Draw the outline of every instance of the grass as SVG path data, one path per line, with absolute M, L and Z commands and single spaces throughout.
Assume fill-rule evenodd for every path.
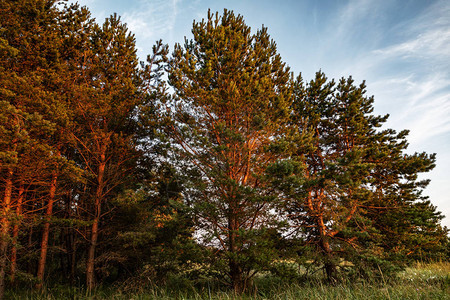
M 442 263 L 424 264 L 419 263 L 399 274 L 397 278 L 382 282 L 368 282 L 363 280 L 343 283 L 333 286 L 326 284 L 321 279 L 314 279 L 301 283 L 287 283 L 280 279 L 269 276 L 261 276 L 255 280 L 255 289 L 250 293 L 237 297 L 232 292 L 215 287 L 211 288 L 207 284 L 201 288 L 195 288 L 187 282 L 173 282 L 166 287 L 147 287 L 134 292 L 125 292 L 115 288 L 99 288 L 89 295 L 85 290 L 63 286 L 57 286 L 47 289 L 41 293 L 34 291 L 7 291 L 6 299 L 113 299 L 141 300 L 148 299 L 231 299 L 327 299 L 437 299 L 441 300 L 450 299 L 450 262 L 442 262 Z

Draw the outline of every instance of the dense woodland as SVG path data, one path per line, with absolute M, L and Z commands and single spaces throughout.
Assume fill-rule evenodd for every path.
M 397 131 L 383 127 L 388 117 L 373 114 L 374 98 L 366 95 L 365 83 L 356 84 L 351 77 L 334 80 L 319 71 L 310 82 L 294 74 L 280 56 L 266 28 L 251 31 L 242 17 L 226 10 L 221 14 L 209 12 L 203 21 L 193 23 L 192 37 L 172 49 L 160 41 L 155 43 L 152 53 L 142 63 L 136 55 L 135 38 L 116 14 L 99 24 L 91 16 L 87 8 L 51 0 L 2 0 L 0 4 L 0 185 L 1 207 L 0 272 L 0 299 L 5 288 L 21 285 L 38 289 L 55 284 L 83 286 L 90 290 L 97 285 L 149 281 L 160 284 L 173 274 L 197 281 L 211 279 L 228 286 L 239 294 L 249 288 L 255 274 L 269 272 L 284 278 L 295 279 L 297 267 L 323 271 L 331 284 L 345 278 L 376 276 L 393 273 L 414 260 L 449 260 L 448 230 L 440 225 L 442 216 L 422 193 L 429 181 L 417 179 L 419 174 L 433 169 L 436 155 L 424 153 L 406 154 L 408 130 Z

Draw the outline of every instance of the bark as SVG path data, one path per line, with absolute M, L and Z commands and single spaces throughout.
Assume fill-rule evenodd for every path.
M 317 223 L 319 231 L 320 239 L 319 245 L 325 257 L 324 267 L 327 277 L 328 281 L 331 283 L 335 283 L 336 281 L 336 266 L 333 261 L 332 258 L 332 250 L 329 243 L 328 238 L 326 227 L 323 221 L 323 217 L 324 216 L 320 215 L 317 218 Z
M 66 243 L 67 263 L 69 271 L 69 277 L 71 284 L 74 284 L 75 282 L 76 252 L 75 237 L 74 229 L 71 227 L 66 228 L 65 240 Z M 66 218 L 71 220 L 72 216 L 71 207 L 72 199 L 72 195 L 69 191 L 66 198 Z
M 90 244 L 88 252 L 88 257 L 86 270 L 86 274 L 87 286 L 88 290 L 92 290 L 95 285 L 95 268 L 95 249 L 96 249 L 99 231 L 99 224 L 101 213 L 101 207 L 103 195 L 104 179 L 105 170 L 106 164 L 106 146 L 103 146 L 100 157 L 100 163 L 98 169 L 98 183 L 95 198 L 95 215 L 92 226 Z
M 70 229 L 69 229 L 67 234 L 66 237 L 67 257 L 68 273 L 69 271 L 68 277 L 72 286 L 75 282 L 76 259 L 76 248 L 74 234 L 74 230 Z
M 327 259 L 325 262 L 324 266 L 326 275 L 327 275 L 327 279 L 329 283 L 334 284 L 337 282 L 336 271 L 337 273 L 336 264 L 331 261 L 331 257 L 327 257 Z
M 231 254 L 229 258 L 229 272 L 232 286 L 233 290 L 236 295 L 240 295 L 245 289 L 243 277 L 243 271 L 238 262 L 235 256 L 238 254 L 236 240 L 237 236 L 236 232 L 238 228 L 237 224 L 236 217 L 232 211 L 229 217 L 228 223 L 229 233 L 229 253 Z
M 97 216 L 94 220 L 92 227 L 92 231 L 91 235 L 90 246 L 88 252 L 88 256 L 86 273 L 87 285 L 88 290 L 92 290 L 95 285 L 94 262 L 95 264 L 95 249 L 97 244 L 98 236 L 98 219 Z
M 75 237 L 73 229 L 70 234 L 70 242 L 72 246 L 70 256 L 70 281 L 73 285 L 75 283 L 75 279 L 76 261 L 76 242 Z
M 229 262 L 230 274 L 231 281 L 233 290 L 235 294 L 235 295 L 239 295 L 243 293 L 245 289 L 243 277 L 242 279 L 242 270 L 239 265 L 239 264 L 234 258 L 230 258 Z
M 7 177 L 5 181 L 5 192 L 3 201 L 1 226 L 0 247 L 0 299 L 3 299 L 5 286 L 5 277 L 6 265 L 7 261 L 6 259 L 8 243 L 9 243 L 9 229 L 10 225 L 9 214 L 11 207 L 11 201 L 12 189 L 13 185 L 12 180 L 13 173 L 12 169 L 8 169 L 7 173 Z
M 28 240 L 27 249 L 32 249 L 33 245 L 33 233 L 34 229 L 33 224 L 31 224 L 28 235 Z M 28 260 L 27 265 L 27 270 L 30 274 L 34 273 L 34 269 L 35 265 L 31 263 L 31 260 Z
M 55 199 L 57 179 L 57 175 L 55 172 L 52 176 L 52 181 L 51 181 L 49 198 L 47 206 L 46 215 L 46 219 L 43 230 L 41 244 L 41 250 L 40 257 L 38 265 L 37 277 L 39 281 L 36 285 L 37 290 L 42 288 L 44 276 L 46 261 L 48 249 L 48 242 L 50 227 L 50 220 L 52 216 L 53 210 L 53 206 Z
M 22 214 L 22 208 L 23 200 L 24 188 L 22 184 L 19 189 L 17 204 L 16 211 L 16 223 L 13 228 L 13 237 L 12 241 L 13 243 L 12 247 L 11 260 L 11 281 L 14 282 L 15 280 L 16 271 L 17 267 L 17 243 L 20 224 L 20 218 Z

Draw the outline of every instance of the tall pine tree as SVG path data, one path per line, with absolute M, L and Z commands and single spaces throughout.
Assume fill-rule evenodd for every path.
M 308 143 L 298 144 L 288 162 L 304 166 L 290 168 L 278 185 L 287 197 L 285 211 L 301 239 L 316 253 L 330 281 L 337 280 L 337 267 L 343 259 L 353 262 L 361 271 L 366 267 L 376 268 L 388 259 L 393 248 L 386 247 L 395 236 L 390 233 L 400 228 L 392 220 L 387 222 L 388 216 L 404 214 L 401 223 L 410 224 L 416 218 L 405 215 L 405 211 L 416 212 L 429 220 L 428 225 L 438 234 L 440 228 L 436 217 L 432 218 L 433 209 L 421 202 L 420 192 L 427 182 L 417 181 L 417 173 L 430 171 L 434 165 L 434 155 L 420 154 L 410 155 L 404 154 L 407 144 L 405 138 L 407 131 L 397 133 L 392 129 L 380 130 L 388 116 L 373 116 L 373 97 L 365 97 L 365 84 L 355 86 L 351 77 L 347 79 L 341 79 L 337 85 L 332 81 L 328 81 L 323 72 L 318 72 L 315 79 L 305 86 L 300 76 L 294 84 L 294 96 L 292 124 L 296 131 L 308 137 Z M 403 230 L 403 236 L 407 241 L 406 232 Z M 431 238 L 432 234 L 426 234 Z
M 194 210 L 198 223 L 198 233 L 203 234 L 204 242 L 216 249 L 220 259 L 226 260 L 226 273 L 235 292 L 239 293 L 245 290 L 251 278 L 261 266 L 269 261 L 272 253 L 266 238 L 270 229 L 276 226 L 276 219 L 271 209 L 276 199 L 269 190 L 264 174 L 268 165 L 276 160 L 279 155 L 273 146 L 281 135 L 287 118 L 290 98 L 289 72 L 276 50 L 276 44 L 270 38 L 265 27 L 253 34 L 241 16 L 225 10 L 222 16 L 208 12 L 207 19 L 193 24 L 193 40 L 187 41 L 183 47 L 176 44 L 169 70 L 169 82 L 176 94 L 173 104 L 173 119 L 172 134 L 190 168 L 185 174 L 189 174 L 190 184 L 185 198 Z
M 71 138 L 81 164 L 88 172 L 86 184 L 79 192 L 84 205 L 89 213 L 87 217 L 92 223 L 90 234 L 86 270 L 87 288 L 92 289 L 95 284 L 95 254 L 99 239 L 101 221 L 105 202 L 113 197 L 123 185 L 131 183 L 136 161 L 139 155 L 135 146 L 136 142 L 134 138 L 136 130 L 134 113 L 136 108 L 143 100 L 140 88 L 142 82 L 139 71 L 134 36 L 128 32 L 126 25 L 121 22 L 118 16 L 114 15 L 104 21 L 103 27 L 96 25 L 88 38 L 87 46 L 78 67 L 77 89 L 73 94 L 72 102 L 76 125 L 71 133 Z

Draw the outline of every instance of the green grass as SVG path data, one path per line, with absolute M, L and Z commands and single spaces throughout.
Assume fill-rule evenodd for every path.
M 6 299 L 133 299 L 137 300 L 152 299 L 276 299 L 389 299 L 450 299 L 450 262 L 445 263 L 419 264 L 407 269 L 396 278 L 383 283 L 358 280 L 351 282 L 347 282 L 332 286 L 317 278 L 301 283 L 287 283 L 280 279 L 269 276 L 261 276 L 255 280 L 255 289 L 250 293 L 237 297 L 231 292 L 217 287 L 211 288 L 207 284 L 200 288 L 195 288 L 186 281 L 173 281 L 164 288 L 158 287 L 141 287 L 138 291 L 130 292 L 125 292 L 117 288 L 99 288 L 88 295 L 85 290 L 63 286 L 48 288 L 42 293 L 34 291 L 7 291 Z

